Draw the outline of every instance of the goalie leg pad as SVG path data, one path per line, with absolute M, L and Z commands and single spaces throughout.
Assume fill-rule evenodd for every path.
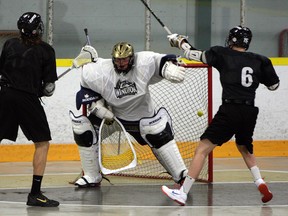
M 172 127 L 172 121 L 170 116 L 166 109 L 162 107 L 158 111 L 154 117 L 148 118 L 142 118 L 139 123 L 140 133 L 143 139 L 148 143 L 150 147 L 159 148 L 164 145 L 170 141 L 174 139 L 174 133 Z
M 160 148 L 159 149 L 155 148 L 152 148 L 153 153 L 160 163 L 172 177 L 175 182 L 179 184 L 186 176 L 188 172 L 188 171 L 182 158 L 175 140 L 171 140 L 171 141 L 164 145 Z
M 92 124 L 89 119 L 85 116 L 80 116 L 76 117 L 71 110 L 70 112 L 70 117 L 72 121 L 72 127 L 75 140 L 78 146 L 82 168 L 84 172 L 84 176 L 78 179 L 74 184 L 80 187 L 93 187 L 99 185 L 102 179 L 102 174 L 101 176 L 98 155 L 98 141 L 97 134 Z
M 89 147 L 98 142 L 98 137 L 94 128 L 92 124 L 89 119 L 85 116 L 81 115 L 76 117 L 72 111 L 71 110 L 69 114 L 72 122 L 72 127 L 74 138 L 75 141 L 78 146 Z
M 100 169 L 98 157 L 98 144 L 95 144 L 90 147 L 86 147 L 78 146 L 82 168 L 84 172 L 84 176 L 78 179 L 75 183 L 78 187 L 94 187 L 99 185 L 102 180 L 102 176 L 100 172 Z

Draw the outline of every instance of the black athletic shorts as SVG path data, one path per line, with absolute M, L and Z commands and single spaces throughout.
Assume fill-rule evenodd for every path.
M 38 97 L 34 95 L 11 88 L 10 87 L 0 86 L 0 143 L 2 139 L 9 139 L 15 142 L 18 134 L 19 125 L 28 140 L 32 140 L 33 142 L 50 141 L 51 139 L 51 135 L 50 130 L 45 112 Z
M 253 141 L 253 136 L 254 130 L 256 123 L 259 110 L 258 107 L 245 105 L 246 104 L 222 104 L 211 122 L 208 127 L 205 131 L 200 138 L 201 140 L 205 138 L 209 140 L 214 144 L 220 146 L 224 143 L 228 141 L 235 135 L 236 143 L 239 145 L 246 145 L 248 149 Z

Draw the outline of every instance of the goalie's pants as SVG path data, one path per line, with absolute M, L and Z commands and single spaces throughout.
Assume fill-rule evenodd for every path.
M 123 125 L 126 130 L 130 135 L 134 137 L 137 142 L 142 145 L 147 145 L 147 143 L 142 137 L 140 133 L 139 126 L 139 121 L 128 121 L 121 119 L 118 118 L 118 119 Z M 102 120 L 94 115 L 93 114 L 88 117 L 92 124 L 97 125 L 98 129 L 100 125 Z M 98 135 L 98 130 L 97 133 Z

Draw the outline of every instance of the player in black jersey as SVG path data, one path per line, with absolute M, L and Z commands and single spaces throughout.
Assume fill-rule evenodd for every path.
M 194 157 L 190 165 L 188 173 L 183 184 L 179 190 L 171 189 L 162 185 L 162 191 L 169 197 L 180 204 L 185 205 L 188 193 L 199 174 L 203 166 L 205 159 L 208 155 L 216 146 L 220 146 L 231 139 L 235 134 L 236 145 L 252 175 L 255 183 L 262 195 L 262 202 L 266 203 L 272 199 L 273 195 L 269 190 L 267 185 L 262 178 L 253 153 L 253 134 L 257 119 L 258 111 L 258 107 L 254 106 L 255 94 L 259 84 L 264 84 L 270 90 L 276 90 L 279 85 L 279 79 L 273 67 L 271 62 L 267 57 L 247 51 L 249 47 L 252 37 L 252 33 L 248 27 L 237 26 L 231 29 L 227 38 L 225 47 L 219 46 L 214 46 L 205 51 L 197 50 L 187 42 L 187 37 L 176 34 L 172 34 L 168 36 L 171 46 L 183 49 L 186 59 L 200 61 L 214 67 L 219 71 L 221 84 L 223 89 L 222 96 L 222 104 L 208 127 L 202 135 Z
M 28 196 L 27 205 L 32 206 L 55 207 L 59 205 L 58 201 L 51 200 L 44 196 L 41 191 L 41 184 L 45 169 L 51 136 L 50 131 L 45 112 L 41 104 L 40 97 L 45 96 L 51 96 L 55 88 L 55 81 L 57 80 L 55 52 L 53 48 L 42 40 L 43 29 L 43 23 L 39 14 L 32 12 L 27 12 L 20 17 L 17 23 L 20 35 L 19 38 L 8 39 L 3 46 L 0 61 L 0 143 L 5 138 L 16 142 L 19 125 L 27 139 L 33 141 L 35 145 L 35 149 L 33 161 L 33 180 L 31 190 Z

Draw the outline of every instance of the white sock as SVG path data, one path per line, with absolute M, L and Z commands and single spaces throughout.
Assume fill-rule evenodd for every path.
M 254 166 L 250 168 L 250 171 L 254 179 L 254 181 L 257 187 L 261 184 L 265 183 L 261 176 L 259 168 L 256 166 Z
M 181 190 L 185 193 L 188 194 L 192 186 L 195 181 L 195 179 L 187 175 L 183 184 L 181 188 L 179 189 Z

